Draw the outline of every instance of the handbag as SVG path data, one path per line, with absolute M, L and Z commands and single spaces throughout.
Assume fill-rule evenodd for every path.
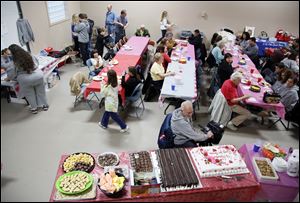
M 272 103 L 276 104 L 280 102 L 281 98 L 281 97 L 278 93 L 272 92 L 266 92 L 268 91 L 264 92 L 263 101 L 266 103 Z
M 205 128 L 202 129 L 203 132 L 206 133 L 209 131 L 211 131 L 213 133 L 213 137 L 206 140 L 206 142 L 215 144 L 219 144 L 219 143 L 222 138 L 224 131 L 224 126 L 219 124 L 214 121 L 210 121 Z

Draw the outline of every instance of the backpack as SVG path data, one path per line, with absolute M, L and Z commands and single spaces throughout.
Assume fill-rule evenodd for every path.
M 93 20 L 89 19 L 88 18 L 89 27 L 89 31 L 88 32 L 90 36 L 91 36 L 93 32 L 94 22 Z
M 206 61 L 210 68 L 215 67 L 213 66 L 217 66 L 216 61 L 212 53 L 213 52 L 210 52 L 206 60 Z

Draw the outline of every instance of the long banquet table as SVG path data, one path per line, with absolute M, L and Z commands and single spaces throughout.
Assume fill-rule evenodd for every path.
M 118 64 L 114 65 L 110 68 L 112 69 L 116 71 L 118 77 L 121 77 L 123 72 L 128 69 L 129 66 L 135 66 L 139 64 L 140 63 L 142 54 L 146 51 L 149 38 L 145 37 L 136 37 L 134 36 L 130 38 L 126 44 L 127 46 L 131 46 L 133 50 L 124 50 L 123 46 L 117 53 L 114 59 L 118 61 Z M 84 98 L 87 99 L 88 95 L 92 92 L 101 92 L 100 81 L 92 81 L 86 88 L 84 92 Z M 125 90 L 120 84 L 119 86 L 119 93 L 122 99 L 122 104 L 124 107 L 125 103 Z M 107 65 L 101 71 L 98 75 L 100 76 L 104 73 L 108 73 L 106 72 L 110 69 Z M 104 79 L 107 80 L 107 78 Z
M 255 199 L 258 200 L 269 200 L 279 202 L 290 202 L 294 200 L 299 192 L 299 178 L 297 177 L 292 177 L 288 176 L 286 172 L 277 172 L 279 179 L 277 180 L 258 180 L 257 176 L 254 170 L 254 168 L 252 162 L 253 157 L 262 157 L 261 151 L 257 152 L 253 152 L 253 144 L 244 144 L 239 150 L 239 151 L 242 155 L 249 170 L 254 174 L 255 174 L 255 178 L 260 182 L 261 188 L 259 192 L 256 195 Z M 289 150 L 285 148 L 286 152 L 287 151 Z
M 162 100 L 166 98 L 173 97 L 180 98 L 188 100 L 194 100 L 197 96 L 196 74 L 195 59 L 194 46 L 190 44 L 186 46 L 182 46 L 180 39 L 177 46 L 172 52 L 171 58 L 172 62 L 168 64 L 167 71 L 175 72 L 175 76 L 169 76 L 164 78 L 164 82 L 162 88 L 160 98 Z M 186 64 L 180 64 L 177 60 L 183 57 L 187 58 L 190 57 Z M 175 85 L 175 90 L 172 90 L 170 86 Z M 176 80 L 181 82 L 176 84 Z M 174 59 L 176 57 L 176 62 Z
M 231 180 L 227 182 L 216 177 L 204 178 L 200 178 L 201 183 L 203 187 L 199 189 L 194 189 L 172 192 L 165 192 L 153 193 L 146 195 L 132 196 L 131 191 L 130 180 L 127 181 L 124 192 L 122 197 L 118 198 L 111 198 L 104 195 L 101 190 L 97 186 L 97 193 L 95 199 L 85 200 L 81 200 L 81 202 L 89 202 L 112 201 L 120 201 L 124 202 L 135 201 L 143 202 L 150 201 L 175 201 L 179 202 L 186 201 L 248 201 L 253 200 L 253 198 L 259 189 L 259 183 L 255 179 L 252 173 L 240 175 L 238 176 L 243 177 L 241 180 Z M 129 153 L 125 152 L 120 152 L 122 153 L 118 153 L 120 160 L 119 165 L 127 165 L 131 168 L 130 164 Z M 67 156 L 68 155 L 63 155 L 60 160 L 59 165 L 56 176 L 55 181 L 64 173 L 62 167 L 62 165 Z M 103 169 L 96 164 L 95 169 L 90 173 L 95 174 L 99 177 L 103 173 Z M 54 183 L 50 198 L 50 202 L 55 201 L 56 197 L 56 188 Z M 92 153 L 95 159 L 96 159 L 99 154 L 97 153 Z
M 251 105 L 263 108 L 263 109 L 275 111 L 280 118 L 284 118 L 285 116 L 285 108 L 283 104 L 281 102 L 277 104 L 273 104 L 265 103 L 263 100 L 263 96 L 265 91 L 272 91 L 271 87 L 266 86 L 264 87 L 259 85 L 258 83 L 258 79 L 256 78 L 262 78 L 262 81 L 265 82 L 264 78 L 261 75 L 251 60 L 246 54 L 242 55 L 238 50 L 238 46 L 233 46 L 227 45 L 225 51 L 226 52 L 231 53 L 233 56 L 233 61 L 232 66 L 235 67 L 239 66 L 241 68 L 237 69 L 243 72 L 245 78 L 251 80 L 251 84 L 257 85 L 260 86 L 261 90 L 260 92 L 254 92 L 250 90 L 250 86 L 240 83 L 238 86 L 238 92 L 239 96 L 248 95 L 252 97 L 246 100 L 245 99 L 245 103 Z M 246 61 L 246 65 L 240 65 L 239 62 L 243 57 Z M 250 73 L 251 69 L 255 70 L 252 74 L 251 71 Z

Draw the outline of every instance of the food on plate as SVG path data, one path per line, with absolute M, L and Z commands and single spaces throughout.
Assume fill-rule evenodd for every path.
M 110 170 L 110 171 L 100 176 L 100 180 L 98 185 L 100 186 L 100 189 L 106 191 L 104 192 L 113 193 L 120 191 L 124 187 L 125 177 L 118 173 L 114 173 L 116 172 L 114 170 Z
M 67 172 L 78 170 L 89 172 L 92 170 L 95 164 L 94 162 L 94 158 L 89 154 L 85 153 L 75 153 L 66 158 L 66 159 L 63 164 L 63 169 L 66 173 Z
M 186 58 L 180 58 L 179 61 L 179 63 L 185 64 L 187 62 Z
M 74 172 L 68 173 L 60 177 L 58 180 L 56 187 L 58 187 L 59 191 L 63 193 L 70 194 L 74 194 L 82 192 L 86 189 L 87 189 L 92 185 L 91 183 L 93 182 L 93 178 L 90 177 L 90 175 L 84 172 L 80 172 L 76 171 Z
M 114 59 L 112 59 L 109 63 L 114 65 L 118 64 L 118 60 Z
M 245 59 L 241 59 L 241 61 L 240 59 L 238 63 L 241 65 L 246 65 L 246 60 Z
M 260 92 L 261 88 L 259 86 L 255 85 L 251 85 L 250 88 L 251 91 L 256 92 Z
M 275 176 L 274 172 L 272 168 L 266 160 L 255 160 L 256 163 L 260 172 L 263 176 L 275 177 Z
M 271 87 L 271 86 L 268 82 L 262 81 L 258 83 L 260 86 L 264 87 L 269 86 L 267 87 Z
M 262 154 L 265 157 L 270 158 L 268 159 L 273 160 L 274 157 L 283 157 L 283 159 L 286 155 L 286 154 L 285 150 L 279 147 L 279 145 L 272 145 L 271 143 L 267 143 L 263 145 Z
M 110 166 L 114 166 L 118 164 L 119 163 L 119 159 L 117 155 L 117 154 L 110 152 L 105 152 L 107 153 L 100 154 L 98 157 L 98 162 L 101 167 Z

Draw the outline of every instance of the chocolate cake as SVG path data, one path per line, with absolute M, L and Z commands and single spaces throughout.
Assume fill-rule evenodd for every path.
M 199 181 L 192 165 L 189 158 L 187 153 L 184 148 L 176 148 L 172 149 L 160 149 L 156 151 L 158 157 L 161 173 L 161 177 L 162 187 L 167 191 L 179 190 L 186 189 L 190 189 L 194 188 L 199 187 Z
M 130 159 L 131 165 L 135 170 L 135 172 L 152 172 L 153 170 L 153 168 L 149 152 L 145 151 L 140 151 L 142 152 L 131 153 L 130 155 Z

